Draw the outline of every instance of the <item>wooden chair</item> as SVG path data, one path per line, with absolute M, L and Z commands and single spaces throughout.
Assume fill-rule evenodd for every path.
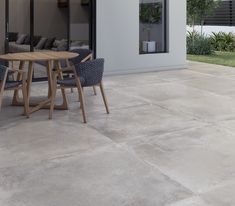
M 49 119 L 52 119 L 52 115 L 54 108 L 56 93 L 57 85 L 59 85 L 58 89 L 59 88 L 77 88 L 79 92 L 79 97 L 80 105 L 82 112 L 84 124 L 85 123 L 87 122 L 86 117 L 84 99 L 83 87 L 88 87 L 99 86 L 101 91 L 102 96 L 105 106 L 107 114 L 109 114 L 109 110 L 107 100 L 105 95 L 102 81 L 104 68 L 104 59 L 96 59 L 94 60 L 93 60 L 77 64 L 76 60 L 72 60 L 70 61 L 74 64 L 73 65 L 70 69 L 71 70 L 72 69 L 74 73 L 74 77 L 69 79 L 63 79 L 57 80 L 57 76 L 59 71 L 55 72 L 53 76 L 54 81 L 54 85 L 51 103 L 50 111 L 49 115 Z
M 76 64 L 92 60 L 93 58 L 93 54 L 91 50 L 89 49 L 74 49 L 70 50 L 70 52 L 77 53 L 80 55 L 73 60 L 76 61 Z M 68 60 L 65 62 L 61 62 L 62 70 L 64 74 L 67 74 L 70 78 L 72 74 L 73 76 L 73 71 L 71 71 L 70 67 L 71 67 L 70 63 Z M 93 91 L 95 96 L 97 94 L 96 89 L 95 85 L 94 87 L 93 85 Z M 73 92 L 73 89 L 70 90 Z
M 7 79 L 15 80 L 16 79 L 15 75 L 16 77 L 16 73 L 14 72 L 10 69 L 9 68 L 8 72 Z M 1 60 L 0 61 L 0 65 L 9 67 L 10 68 L 10 67 L 13 68 L 14 68 L 14 63 L 12 62 L 8 62 Z
M 11 69 L 5 66 L 1 65 L 0 66 L 0 111 L 1 109 L 3 98 L 3 94 L 5 90 L 22 90 L 24 105 L 24 112 L 26 115 L 28 109 L 26 101 L 27 97 L 26 84 L 26 76 L 24 71 L 19 70 L 15 69 Z M 13 73 L 17 73 L 21 75 L 22 79 L 21 81 L 9 80 L 8 81 L 8 77 L 9 73 L 11 76 Z

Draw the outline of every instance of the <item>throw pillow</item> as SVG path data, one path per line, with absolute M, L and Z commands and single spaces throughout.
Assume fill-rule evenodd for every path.
M 48 38 L 44 46 L 44 49 L 49 49 L 50 50 L 53 46 L 53 44 L 56 38 Z
M 33 39 L 33 45 L 34 47 L 37 46 L 37 45 L 41 38 L 41 36 L 34 36 Z
M 60 40 L 55 40 L 53 44 L 53 47 L 56 48 L 59 46 L 60 42 Z
M 27 36 L 26 34 L 23 34 L 19 35 L 17 40 L 16 43 L 17 44 L 23 44 Z
M 61 40 L 57 48 L 58 51 L 65 51 L 67 48 L 67 40 L 63 39 L 64 40 Z
M 37 45 L 36 45 L 35 49 L 39 49 L 39 50 L 43 49 L 47 40 L 47 38 L 41 38 Z
M 25 46 L 26 45 L 30 45 L 30 39 L 31 41 L 30 36 L 31 35 L 27 35 L 24 41 Z

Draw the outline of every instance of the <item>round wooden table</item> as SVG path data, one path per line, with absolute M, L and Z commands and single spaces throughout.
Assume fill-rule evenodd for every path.
M 53 86 L 52 72 L 53 66 L 52 66 L 54 63 L 54 69 L 61 72 L 60 73 L 59 78 L 63 78 L 60 62 L 61 60 L 65 60 L 67 63 L 69 59 L 71 59 L 76 57 L 80 55 L 79 54 L 65 51 L 61 52 L 52 51 L 49 51 L 45 52 L 33 52 L 15 53 L 11 53 L 3 55 L 0 55 L 0 60 L 2 60 L 10 62 L 16 62 L 14 61 L 20 62 L 19 66 L 19 70 L 23 70 L 24 68 L 25 63 L 28 62 L 27 88 L 27 116 L 32 113 L 38 110 L 43 109 L 48 109 L 50 105 Z M 33 75 L 34 67 L 35 62 L 39 62 L 37 61 L 43 61 L 46 63 L 46 67 L 48 79 L 48 95 L 46 99 L 42 101 L 38 102 L 31 103 L 30 100 L 30 94 Z M 56 104 L 55 109 L 68 109 L 68 101 L 64 89 L 61 89 L 63 99 L 63 103 L 61 105 L 57 105 Z M 18 106 L 23 104 L 19 99 L 18 90 L 15 90 L 13 98 L 12 105 Z M 21 76 L 20 73 L 17 77 L 17 80 L 21 80 Z

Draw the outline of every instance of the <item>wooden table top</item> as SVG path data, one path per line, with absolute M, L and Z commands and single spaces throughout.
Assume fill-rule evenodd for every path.
M 15 53 L 11 53 L 3 55 L 0 55 L 0 59 L 2 60 L 11 61 L 43 61 L 54 60 L 58 60 L 71 59 L 76 57 L 80 55 L 79 54 L 71 52 L 63 51 L 58 51 L 60 52 L 54 51 L 46 51 L 44 52 L 33 52 Z

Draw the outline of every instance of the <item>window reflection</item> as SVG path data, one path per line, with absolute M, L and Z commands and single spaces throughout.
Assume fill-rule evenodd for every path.
M 166 52 L 166 0 L 140 0 L 139 7 L 139 17 L 140 23 L 139 27 L 140 43 L 140 54 L 153 53 L 159 53 Z

